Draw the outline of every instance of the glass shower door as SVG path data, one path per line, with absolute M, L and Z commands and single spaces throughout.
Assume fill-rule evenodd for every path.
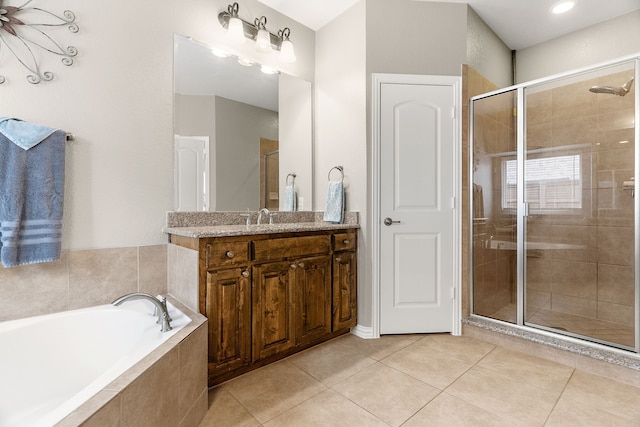
M 504 172 L 501 168 L 505 161 L 515 159 L 516 153 L 515 109 L 516 91 L 509 91 L 474 101 L 473 106 L 473 133 L 472 176 L 471 189 L 472 193 L 473 295 L 473 313 L 512 323 L 517 323 L 517 276 L 516 207 L 515 200 L 516 182 L 513 178 L 506 187 L 504 183 Z
M 524 207 L 524 324 L 623 348 L 635 349 L 636 289 L 634 276 L 635 224 L 634 180 L 636 173 L 635 131 L 634 126 L 635 108 L 634 61 L 615 66 L 524 88 L 525 142 L 522 152 Z M 515 165 L 515 160 L 506 160 L 501 166 L 509 177 Z

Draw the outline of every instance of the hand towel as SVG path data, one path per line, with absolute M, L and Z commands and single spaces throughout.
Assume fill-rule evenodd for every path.
M 329 181 L 328 191 L 326 205 L 323 220 L 329 222 L 341 224 L 343 220 L 344 204 L 344 196 L 343 181 Z
M 290 211 L 292 212 L 297 210 L 297 196 L 294 185 L 291 184 L 286 186 L 285 191 L 285 202 L 284 211 Z
M 30 139 L 32 145 L 27 150 L 0 131 L 0 260 L 5 268 L 25 264 L 53 261 L 60 257 L 64 190 L 64 171 L 66 131 L 55 130 L 47 136 L 34 143 L 43 134 L 34 132 L 35 137 Z
M 41 125 L 25 122 L 21 120 L 2 116 L 0 116 L 0 131 L 4 136 L 23 149 L 28 150 L 41 142 L 55 131 L 55 129 Z

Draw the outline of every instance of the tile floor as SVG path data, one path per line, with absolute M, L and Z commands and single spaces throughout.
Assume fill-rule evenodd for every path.
M 352 335 L 343 336 L 227 382 L 209 390 L 209 410 L 199 427 L 252 426 L 409 426 L 511 426 L 640 426 L 640 388 L 615 381 L 468 337 L 455 337 L 447 334 L 385 336 L 378 340 L 364 340 Z

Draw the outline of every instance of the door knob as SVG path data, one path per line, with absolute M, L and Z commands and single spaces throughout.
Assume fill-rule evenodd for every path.
M 384 224 L 388 226 L 392 225 L 393 224 L 400 223 L 400 221 L 395 221 L 388 217 L 384 219 Z

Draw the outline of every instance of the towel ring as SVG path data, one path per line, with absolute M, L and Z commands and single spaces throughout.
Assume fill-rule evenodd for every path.
M 341 182 L 342 180 L 343 182 L 344 178 L 343 166 L 335 166 L 329 170 L 328 176 L 328 180 L 331 181 L 331 172 L 335 169 L 339 171 L 341 176 L 340 179 Z
M 296 176 L 296 174 L 294 173 L 290 173 L 286 176 L 285 183 L 287 185 L 289 185 L 289 177 L 292 177 L 291 184 L 294 184 Z

